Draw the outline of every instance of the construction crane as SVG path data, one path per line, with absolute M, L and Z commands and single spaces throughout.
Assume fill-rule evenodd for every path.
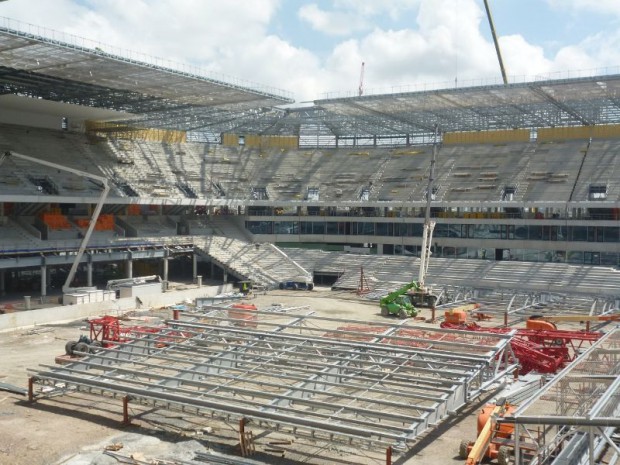
M 504 85 L 508 85 L 508 82 L 506 72 L 503 61 L 496 32 L 488 0 L 484 0 L 484 4 L 492 35 L 499 63 Z
M 412 281 L 401 288 L 383 297 L 380 302 L 382 316 L 398 315 L 402 318 L 417 316 L 418 312 L 416 307 L 428 307 L 432 309 L 432 319 L 435 320 L 435 306 L 438 298 L 425 283 L 431 253 L 432 239 L 435 222 L 431 220 L 431 203 L 433 196 L 434 169 L 438 147 L 438 126 L 435 124 L 435 130 L 431 164 L 426 195 L 427 199 L 421 249 L 420 264 L 417 281 Z
M 93 213 L 88 227 L 85 233 L 66 280 L 62 288 L 64 294 L 72 288 L 70 287 L 78 267 L 96 224 L 98 218 L 110 189 L 106 178 L 79 170 L 29 156 L 10 151 L 5 151 L 0 157 L 0 167 L 5 160 L 11 157 L 27 161 L 49 167 L 54 169 L 66 171 L 85 178 L 94 180 L 102 184 L 102 192 Z
M 364 91 L 363 84 L 364 86 L 364 79 L 365 63 L 363 62 L 362 61 L 361 66 L 360 77 L 358 91 L 358 96 L 362 96 Z
M 434 172 L 438 147 L 438 126 L 435 124 L 434 133 L 434 140 L 432 153 L 432 157 L 426 194 L 426 206 L 421 249 L 420 265 L 418 275 L 417 287 L 409 292 L 413 305 L 434 308 L 438 297 L 432 293 L 432 289 L 426 286 L 426 279 L 431 252 L 433 232 L 436 222 L 431 220 L 431 204 L 434 194 Z

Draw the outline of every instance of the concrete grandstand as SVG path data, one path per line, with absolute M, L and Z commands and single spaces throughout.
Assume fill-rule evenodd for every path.
M 412 280 L 418 269 L 425 209 L 429 195 L 435 228 L 428 282 L 440 290 L 444 303 L 476 299 L 487 302 L 485 311 L 518 323 L 539 312 L 602 315 L 617 310 L 620 303 L 620 114 L 615 94 L 620 88 L 620 74 L 494 86 L 316 100 L 311 108 L 284 108 L 294 102 L 286 92 L 224 82 L 66 41 L 51 40 L 21 29 L 0 26 L 0 195 L 0 298 L 12 299 L 21 310 L 23 296 L 55 301 L 73 263 L 79 268 L 71 287 L 104 287 L 109 280 L 159 274 L 164 282 L 209 279 L 218 283 L 249 280 L 263 289 L 276 289 L 281 282 L 311 280 L 337 289 L 358 290 L 361 269 L 373 278 L 373 292 L 380 294 Z M 483 379 L 473 392 L 477 395 L 515 366 L 494 367 L 510 336 L 493 336 L 492 350 L 479 359 L 467 377 Z M 416 438 L 417 428 L 405 422 L 396 433 L 374 432 L 371 442 L 386 445 L 396 438 L 401 445 Z M 434 189 L 427 193 L 434 126 L 441 128 Z M 466 389 L 458 400 L 437 408 L 441 419 L 470 399 Z M 321 432 L 359 438 L 358 430 L 331 425 Z M 358 358 L 361 344 L 347 344 L 347 357 Z M 295 430 L 304 419 L 287 422 L 275 414 L 273 419 Z M 61 375 L 49 372 L 38 380 L 53 383 Z M 237 338 L 253 338 L 241 330 L 229 330 Z M 382 330 L 397 333 L 396 324 Z M 490 367 L 497 372 L 478 375 Z

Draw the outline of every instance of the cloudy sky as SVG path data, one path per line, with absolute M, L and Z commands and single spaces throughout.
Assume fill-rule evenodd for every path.
M 288 91 L 298 102 L 336 96 L 356 95 L 363 61 L 365 94 L 500 82 L 501 76 L 482 0 L 162 0 L 9 0 L 0 3 L 0 16 L 101 42 L 103 48 L 116 47 L 199 67 L 207 75 L 218 77 L 223 75 Z M 507 74 L 512 82 L 545 77 L 566 77 L 584 74 L 620 72 L 620 0 L 490 0 Z

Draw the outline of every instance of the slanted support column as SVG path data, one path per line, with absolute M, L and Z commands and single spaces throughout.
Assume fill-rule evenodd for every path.
M 226 270 L 224 270 L 223 273 L 223 282 L 225 283 L 229 282 L 227 281 L 228 279 L 228 274 Z

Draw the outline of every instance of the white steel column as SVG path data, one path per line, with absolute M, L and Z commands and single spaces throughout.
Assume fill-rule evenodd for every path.
M 41 265 L 40 269 L 41 277 L 41 296 L 44 297 L 46 296 L 47 280 L 47 266 L 45 265 Z
M 92 288 L 93 284 L 93 269 L 92 256 L 89 254 L 87 258 L 87 286 Z

